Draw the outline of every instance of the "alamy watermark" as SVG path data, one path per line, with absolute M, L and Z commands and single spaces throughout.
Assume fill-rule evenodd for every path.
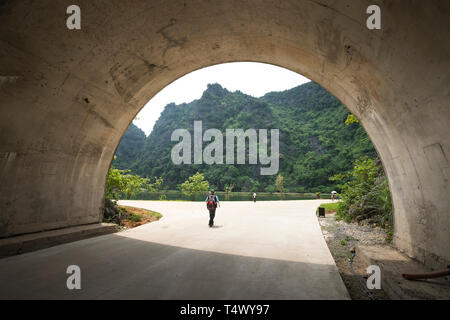
M 66 23 L 66 25 L 69 30 L 80 30 L 81 28 L 81 10 L 79 6 L 77 5 L 69 5 L 71 6 L 67 7 L 66 13 L 71 15 L 67 18 Z
M 377 5 L 371 5 L 367 8 L 366 13 L 371 15 L 366 19 L 366 25 L 369 30 L 372 30 L 377 29 L 377 30 L 381 29 L 381 10 L 379 6 Z
M 381 271 L 379 266 L 377 265 L 370 265 L 371 266 L 368 266 L 366 272 L 370 275 L 367 280 L 366 284 L 368 289 L 372 290 L 373 289 L 381 289 Z
M 244 131 L 243 129 L 226 129 L 225 138 L 225 164 L 246 164 L 246 145 L 248 140 L 248 164 L 254 165 L 259 164 L 269 167 L 260 167 L 260 175 L 273 175 L 278 173 L 279 167 L 279 129 L 270 129 L 270 138 L 268 136 L 268 129 L 248 129 Z M 177 165 L 184 164 L 224 164 L 224 137 L 221 131 L 217 129 L 208 129 L 203 133 L 202 121 L 194 121 L 194 136 L 192 140 L 191 133 L 186 129 L 176 129 L 171 136 L 171 141 L 180 141 L 172 148 L 171 155 L 172 162 Z M 206 146 L 203 150 L 203 142 L 211 142 Z M 270 139 L 270 156 L 268 145 Z M 192 148 L 193 150 L 193 160 L 192 157 Z
M 69 290 L 81 290 L 81 270 L 79 266 L 77 265 L 69 265 L 67 268 L 66 273 L 71 275 L 67 278 L 66 283 L 66 285 Z
M 70 15 L 66 20 L 66 25 L 69 30 L 81 30 L 81 8 L 77 5 L 72 5 L 68 6 L 65 13 Z M 369 30 L 381 29 L 381 8 L 377 5 L 369 5 L 366 10 L 366 13 L 370 15 L 366 21 L 366 25 Z

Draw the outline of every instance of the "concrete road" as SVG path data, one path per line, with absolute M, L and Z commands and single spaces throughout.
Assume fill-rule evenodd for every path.
M 325 201 L 304 200 L 300 201 L 224 202 L 218 209 L 214 229 L 207 226 L 209 217 L 204 203 L 143 201 L 121 201 L 122 204 L 151 209 L 162 213 L 164 217 L 159 221 L 119 233 L 88 239 L 0 260 L 0 299 L 30 298 L 35 299 L 288 299 L 348 299 L 349 296 L 322 235 L 315 213 L 317 206 Z M 67 277 L 66 270 L 69 265 L 78 265 L 81 269 L 81 290 L 68 290 L 66 285 Z

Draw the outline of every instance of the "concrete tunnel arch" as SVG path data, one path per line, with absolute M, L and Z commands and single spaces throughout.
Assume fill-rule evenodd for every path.
M 400 250 L 430 266 L 444 266 L 450 262 L 450 213 L 449 185 L 450 129 L 450 36 L 442 30 L 450 30 L 450 3 L 443 1 L 416 2 L 376 0 L 382 11 L 382 30 L 369 30 L 366 26 L 366 1 L 299 0 L 229 1 L 152 1 L 136 0 L 131 3 L 120 1 L 78 1 L 82 14 L 82 29 L 74 31 L 65 27 L 66 9 L 71 2 L 45 0 L 38 3 L 30 1 L 10 1 L 0 5 L 0 109 L 0 237 L 100 222 L 104 193 L 105 177 L 115 150 L 128 125 L 148 100 L 169 83 L 191 71 L 215 64 L 237 61 L 254 61 L 275 64 L 299 73 L 318 83 L 338 98 L 360 119 L 382 159 L 390 182 L 395 212 L 395 244 Z

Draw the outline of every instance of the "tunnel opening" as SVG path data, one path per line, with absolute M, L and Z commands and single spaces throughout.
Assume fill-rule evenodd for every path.
M 349 123 L 349 119 L 358 122 L 343 104 L 319 85 L 305 78 L 289 88 L 282 87 L 276 92 L 268 89 L 257 97 L 247 94 L 242 87 L 236 86 L 233 90 L 219 84 L 217 74 L 230 68 L 232 76 L 224 80 L 228 86 L 246 73 L 249 66 L 263 66 L 268 75 L 263 81 L 280 80 L 274 71 L 291 72 L 276 66 L 258 63 L 243 63 L 235 62 L 200 69 L 179 78 L 172 89 L 168 86 L 155 96 L 161 106 L 148 102 L 134 119 L 146 132 L 131 123 L 114 155 L 113 167 L 122 170 L 133 168 L 130 174 L 150 179 L 150 187 L 142 187 L 131 194 L 121 193 L 121 200 L 179 200 L 204 202 L 212 188 L 222 201 L 257 201 L 271 200 L 334 199 L 342 188 L 330 178 L 337 175 L 343 176 L 354 168 L 355 161 L 358 160 L 360 180 L 375 180 L 367 170 L 373 170 L 372 166 L 382 167 L 377 152 L 361 125 Z M 392 207 L 389 187 L 384 187 L 384 195 L 388 202 L 367 204 L 372 200 L 381 198 L 381 191 L 371 198 L 364 194 L 365 200 L 351 204 L 360 211 L 352 217 L 347 212 L 344 219 L 372 219 L 371 224 L 382 226 L 392 233 Z M 276 172 L 263 175 L 263 167 L 273 167 L 270 161 L 258 164 L 261 129 L 264 134 L 264 144 L 272 146 L 262 154 L 263 158 L 274 154 L 273 129 L 277 130 Z M 189 90 L 199 90 L 198 95 L 188 101 L 181 99 L 177 104 L 173 103 L 174 90 L 182 91 L 190 85 Z M 182 186 L 190 183 L 197 174 L 201 175 L 203 187 L 193 192 Z M 375 194 L 376 186 L 374 182 L 366 192 Z M 312 185 L 305 184 L 306 178 L 319 181 Z M 200 76 L 205 70 L 216 77 Z M 247 87 L 258 86 L 249 78 Z M 346 184 L 347 189 L 361 187 L 361 183 L 353 186 Z M 152 115 L 147 110 L 152 107 L 158 110 Z M 198 89 L 193 84 L 196 80 L 202 88 Z M 390 208 L 380 214 L 382 206 Z M 296 141 L 290 139 L 291 135 L 296 135 Z M 239 65 L 241 74 L 235 73 Z M 156 205 L 164 213 L 163 206 Z M 367 172 L 361 173 L 364 165 Z M 386 177 L 383 172 L 378 178 Z
M 116 151 L 113 165 L 119 169 L 129 169 L 148 178 L 164 175 L 169 188 L 175 189 L 191 175 L 198 171 L 207 171 L 210 166 L 223 166 L 227 169 L 215 174 L 215 181 L 218 176 L 228 176 L 229 181 L 211 184 L 213 189 L 224 190 L 225 184 L 236 184 L 235 191 L 263 191 L 267 186 L 255 186 L 250 190 L 246 181 L 261 178 L 265 175 L 274 176 L 280 171 L 278 158 L 275 173 L 262 174 L 264 167 L 259 161 L 258 146 L 261 142 L 258 130 L 264 135 L 265 142 L 270 142 L 270 129 L 277 129 L 278 145 L 281 137 L 281 148 L 277 145 L 277 154 L 281 154 L 282 172 L 294 172 L 294 163 L 299 155 L 303 156 L 310 151 L 310 161 L 305 160 L 295 168 L 297 172 L 309 170 L 314 171 L 312 175 L 317 176 L 317 167 L 336 166 L 331 168 L 326 168 L 326 173 L 321 173 L 321 182 L 315 185 L 295 185 L 303 182 L 304 177 L 289 178 L 287 187 L 296 192 L 311 193 L 316 192 L 329 193 L 338 186 L 329 184 L 329 177 L 350 170 L 354 161 L 362 156 L 379 157 L 364 129 L 349 123 L 348 118 L 356 119 L 341 102 L 318 85 L 305 78 L 300 79 L 306 84 L 302 87 L 296 85 L 289 88 L 280 87 L 279 91 L 267 90 L 258 97 L 248 95 L 236 85 L 233 91 L 222 87 L 216 78 L 209 76 L 221 70 L 226 73 L 227 66 L 235 75 L 224 80 L 233 83 L 233 77 L 242 77 L 249 67 L 261 66 L 262 70 L 281 70 L 291 76 L 286 69 L 261 63 L 239 63 L 235 62 L 202 69 L 179 78 L 173 88 L 186 92 L 183 88 L 195 79 L 200 79 L 203 71 L 206 79 L 196 80 L 203 86 L 201 90 L 193 86 L 198 92 L 196 97 L 184 102 L 183 98 L 176 106 L 166 94 L 157 94 L 156 99 L 161 101 L 158 106 L 150 100 L 135 119 L 146 132 L 131 123 Z M 241 180 L 235 173 L 231 182 L 230 169 L 236 169 L 244 165 L 252 167 L 253 172 L 241 172 Z M 145 123 L 145 115 L 151 107 L 158 109 L 155 114 L 150 114 L 150 125 Z M 346 139 L 351 139 L 357 146 L 342 145 Z M 334 149 L 317 161 L 313 161 L 325 153 L 325 149 Z M 322 124 L 338 117 L 338 120 L 325 126 Z M 301 122 L 297 128 L 288 128 L 297 121 Z M 331 132 L 334 125 L 339 126 L 341 131 Z M 332 115 L 317 119 L 321 112 Z M 307 127 L 323 126 L 315 132 Z M 170 170 L 177 173 L 171 176 L 167 163 L 171 163 Z M 239 66 L 247 66 L 237 74 Z M 206 178 L 212 178 L 212 173 L 206 173 Z M 151 136 L 154 130 L 157 130 L 155 138 Z M 167 90 L 175 96 L 174 89 Z M 322 182 L 329 186 L 319 186 Z M 173 136 L 175 132 L 184 133 Z M 152 153 L 151 148 L 159 151 Z M 280 134 L 279 125 L 283 126 Z M 264 159 L 269 164 L 271 159 Z M 289 116 L 292 122 L 287 123 Z M 268 152 L 262 157 L 267 158 Z M 267 77 L 266 82 L 272 81 Z M 178 174 L 178 181 L 174 179 Z M 158 123 L 153 127 L 159 117 Z
M 48 6 L 46 19 L 41 18 L 42 6 L 11 2 L 2 7 L 1 54 L 1 71 L 5 76 L 1 84 L 0 180 L 9 182 L 0 185 L 0 238 L 100 222 L 105 177 L 118 143 L 139 109 L 154 95 L 172 81 L 191 71 L 215 64 L 236 61 L 261 61 L 284 67 L 306 76 L 332 93 L 362 122 L 383 161 L 391 186 L 396 222 L 394 242 L 399 249 L 429 266 L 447 266 L 450 260 L 450 252 L 444 244 L 449 242 L 449 141 L 448 74 L 449 67 L 447 34 L 435 30 L 448 30 L 447 5 L 415 3 L 405 7 L 401 2 L 389 5 L 381 30 L 368 30 L 365 24 L 367 16 L 364 4 L 335 3 L 324 6 L 313 1 L 287 1 L 275 6 L 269 2 L 230 2 L 180 6 L 174 0 L 156 8 L 145 1 L 137 1 L 134 6 L 105 4 L 102 11 L 89 2 L 82 6 L 91 13 L 83 19 L 84 31 L 70 31 L 61 23 L 66 7 L 62 4 Z

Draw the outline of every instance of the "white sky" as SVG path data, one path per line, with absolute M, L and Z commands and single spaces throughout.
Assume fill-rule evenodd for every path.
M 218 83 L 223 87 L 232 92 L 238 90 L 246 94 L 256 97 L 260 97 L 269 92 L 274 91 L 281 91 L 292 88 L 310 81 L 310 80 L 298 74 L 287 69 L 268 64 L 249 62 L 236 62 L 217 65 L 201 69 L 188 74 L 175 81 L 163 89 L 149 101 L 137 116 L 138 120 L 134 120 L 133 123 L 149 135 L 155 123 L 166 105 L 173 102 L 177 104 L 187 103 L 200 98 L 210 83 Z

